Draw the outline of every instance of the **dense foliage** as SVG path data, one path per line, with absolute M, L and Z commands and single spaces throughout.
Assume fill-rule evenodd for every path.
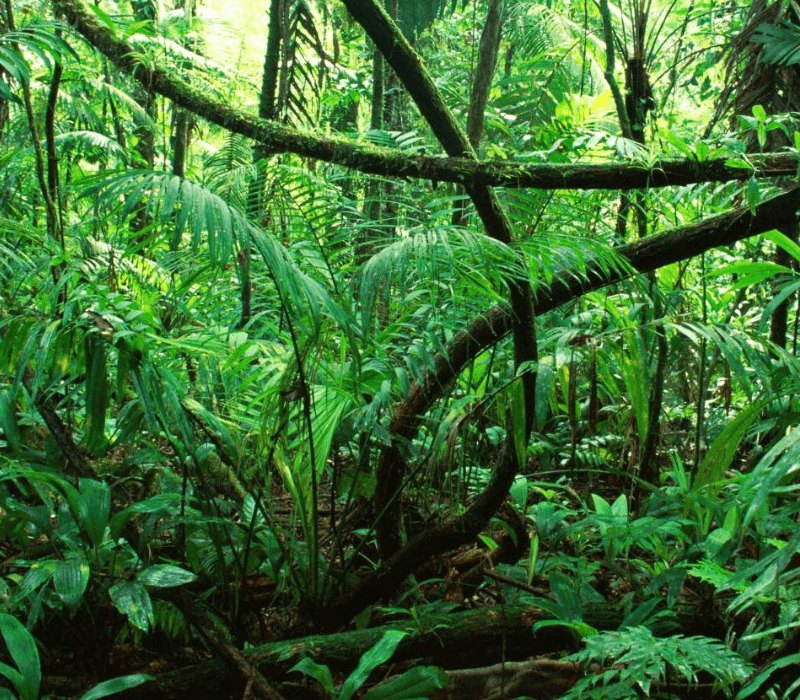
M 0 526 L 2 536 L 0 697 L 67 696 L 99 697 L 123 690 L 171 698 L 170 681 L 145 655 L 155 649 L 175 667 L 222 655 L 260 697 L 442 698 L 455 658 L 422 650 L 392 680 L 367 688 L 394 653 L 425 629 L 444 635 L 463 606 L 520 606 L 539 615 L 527 624 L 531 648 L 568 658 L 581 672 L 567 685 L 523 685 L 514 696 L 582 698 L 789 698 L 800 689 L 798 481 L 800 390 L 796 96 L 800 25 L 793 3 L 761 1 L 571 0 L 270 0 L 259 5 L 58 0 L 3 1 L 0 22 Z M 264 642 L 388 624 L 341 676 L 322 654 L 282 651 L 283 671 L 248 651 Z M 524 647 L 484 650 L 483 666 L 535 653 Z M 782 178 L 764 164 L 778 151 L 790 159 Z M 540 189 L 523 185 L 526 176 L 555 179 Z M 541 649 L 542 630 L 554 631 L 552 647 Z M 57 685 L 65 666 L 74 683 Z

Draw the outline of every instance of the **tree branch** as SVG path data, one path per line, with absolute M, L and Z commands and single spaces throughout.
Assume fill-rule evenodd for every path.
M 557 276 L 549 287 L 540 289 L 534 302 L 536 314 L 541 314 L 554 309 L 587 293 L 624 280 L 636 273 L 650 272 L 667 265 L 690 259 L 717 247 L 728 245 L 797 221 L 800 204 L 800 186 L 766 200 L 755 208 L 755 213 L 739 209 L 621 247 L 615 250 L 616 256 L 630 266 L 620 265 L 609 269 L 597 263 L 589 263 L 585 272 L 577 276 L 571 269 Z M 412 438 L 422 417 L 470 361 L 509 334 L 511 326 L 511 313 L 506 306 L 495 306 L 473 321 L 468 329 L 457 334 L 447 347 L 447 355 L 434 355 L 434 369 L 426 374 L 422 385 L 413 384 L 408 398 L 396 409 L 389 427 L 391 434 L 407 440 Z M 384 449 L 383 460 L 398 449 L 394 441 Z
M 629 189 L 683 185 L 702 182 L 721 182 L 746 179 L 754 174 L 758 177 L 793 176 L 798 172 L 798 157 L 793 154 L 768 154 L 750 159 L 754 170 L 728 165 L 725 158 L 699 163 L 695 161 L 667 161 L 648 166 L 637 164 L 552 164 L 485 161 L 437 156 L 409 156 L 399 150 L 381 148 L 343 137 L 325 136 L 262 119 L 210 98 L 171 71 L 138 62 L 135 48 L 114 36 L 107 28 L 99 24 L 81 0 L 54 0 L 54 6 L 87 41 L 122 70 L 143 84 L 207 121 L 258 142 L 269 152 L 278 153 L 288 152 L 371 174 L 472 185 L 501 186 L 509 188 L 566 189 Z
M 637 273 L 650 272 L 667 265 L 694 257 L 713 248 L 730 244 L 796 221 L 800 200 L 800 186 L 795 188 L 765 201 L 752 213 L 748 210 L 737 210 L 619 248 L 615 253 L 625 264 L 610 267 L 599 263 L 590 263 L 582 274 L 576 275 L 573 270 L 567 270 L 556 278 L 549 288 L 540 290 L 534 303 L 537 315 L 551 310 L 582 295 L 628 278 Z M 449 344 L 447 356 L 436 355 L 434 371 L 428 373 L 423 385 L 414 385 L 408 399 L 397 408 L 390 426 L 394 437 L 380 459 L 401 459 L 397 436 L 410 439 L 416 431 L 423 415 L 470 361 L 487 348 L 503 339 L 512 330 L 514 318 L 509 308 L 495 307 L 476 320 Z M 384 595 L 390 595 L 398 584 L 431 557 L 453 549 L 475 537 L 485 491 L 463 516 L 449 520 L 418 535 L 359 583 L 356 588 L 342 595 L 333 605 L 327 622 L 335 628 Z M 506 449 L 505 460 L 513 459 Z M 508 466 L 503 464 L 498 473 Z

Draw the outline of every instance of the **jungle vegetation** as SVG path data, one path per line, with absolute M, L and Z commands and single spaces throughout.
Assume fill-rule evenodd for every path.
M 798 227 L 800 13 L 794 0 L 146 0 L 1 0 L 0 28 L 0 698 L 249 698 L 398 700 L 464 698 L 777 699 L 800 696 L 800 402 L 800 249 Z

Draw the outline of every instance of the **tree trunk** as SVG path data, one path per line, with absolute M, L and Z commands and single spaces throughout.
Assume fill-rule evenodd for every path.
M 484 126 L 484 116 L 492 80 L 496 68 L 502 32 L 504 0 L 490 0 L 486 21 L 481 35 L 478 54 L 478 63 L 471 90 L 467 121 L 467 136 L 472 147 L 477 153 L 479 146 Z
M 474 151 L 478 154 L 485 121 L 485 111 L 493 76 L 496 68 L 501 38 L 504 15 L 504 0 L 490 0 L 486 19 L 480 39 L 478 54 L 478 62 L 471 89 L 467 118 L 467 137 Z M 466 220 L 466 208 L 469 200 L 462 199 L 455 206 L 452 219 L 453 225 L 464 225 Z
M 791 298 L 787 298 L 776 307 L 771 316 L 770 323 L 770 333 L 769 337 L 771 342 L 785 349 L 787 345 L 788 319 L 788 312 Z M 796 268 L 797 262 L 791 255 L 779 246 L 775 252 L 774 262 L 779 265 Z M 780 228 L 781 232 L 794 242 L 798 242 L 798 226 L 796 225 Z

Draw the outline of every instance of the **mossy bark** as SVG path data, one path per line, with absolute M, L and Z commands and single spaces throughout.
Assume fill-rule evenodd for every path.
M 424 179 L 434 181 L 513 188 L 562 189 L 625 189 L 673 186 L 704 182 L 722 182 L 747 179 L 753 172 L 757 177 L 792 176 L 797 174 L 798 157 L 793 154 L 769 154 L 751 157 L 753 171 L 729 165 L 725 158 L 699 163 L 695 161 L 667 161 L 648 166 L 634 164 L 574 165 L 532 164 L 508 162 L 481 162 L 470 159 L 433 156 L 409 156 L 397 150 L 379 148 L 347 138 L 324 135 L 263 119 L 214 100 L 171 71 L 141 64 L 133 47 L 114 36 L 97 22 L 81 0 L 53 0 L 54 6 L 82 36 L 120 68 L 138 81 L 203 119 L 260 143 L 272 153 L 292 153 L 354 169 L 367 174 Z

